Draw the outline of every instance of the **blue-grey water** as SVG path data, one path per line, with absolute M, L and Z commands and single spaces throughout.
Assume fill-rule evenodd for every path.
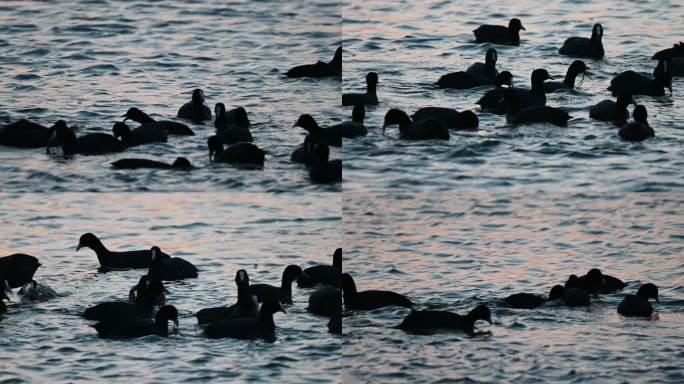
M 684 379 L 684 337 L 684 251 L 681 213 L 684 197 L 655 193 L 611 193 L 555 194 L 515 193 L 497 196 L 478 192 L 459 192 L 439 194 L 398 192 L 391 194 L 345 194 L 344 217 L 345 271 L 352 274 L 359 290 L 387 289 L 407 295 L 421 309 L 448 310 L 464 314 L 482 302 L 492 309 L 493 326 L 481 321 L 475 327 L 492 335 L 472 337 L 459 333 L 414 336 L 393 328 L 410 311 L 396 306 L 365 312 L 352 313 L 344 319 L 343 381 L 349 383 L 503 383 L 539 383 L 634 382 L 681 383 Z M 550 306 L 534 310 L 516 310 L 503 307 L 496 301 L 518 291 L 545 295 L 554 284 L 562 284 L 570 273 L 585 273 L 594 266 L 629 283 L 622 293 L 599 296 L 588 309 Z M 655 305 L 654 319 L 629 319 L 617 314 L 616 309 L 624 294 L 634 293 L 641 283 L 652 282 L 659 287 L 660 303 Z
M 190 100 L 192 89 L 202 88 L 212 112 L 215 102 L 223 102 L 229 108 L 243 106 L 249 112 L 255 144 L 267 151 L 265 168 L 261 171 L 246 171 L 227 166 L 209 165 L 206 140 L 214 131 L 213 124 L 189 125 L 198 135 L 193 137 L 171 137 L 167 143 L 141 146 L 116 155 L 87 157 L 81 156 L 66 162 L 59 156 L 47 156 L 44 149 L 19 150 L 0 146 L 0 171 L 3 176 L 2 191 L 164 191 L 169 190 L 198 191 L 234 189 L 257 191 L 339 190 L 341 185 L 311 186 L 305 167 L 290 162 L 290 154 L 304 139 L 303 129 L 292 127 L 300 114 L 310 113 L 323 125 L 339 120 L 340 79 L 302 80 L 285 78 L 284 74 L 291 66 L 330 60 L 340 41 L 340 2 L 327 0 L 299 2 L 266 1 L 190 2 L 171 0 L 157 2 L 101 0 L 70 0 L 57 2 L 3 2 L 0 6 L 0 126 L 23 117 L 48 126 L 61 118 L 76 129 L 78 135 L 88 132 L 111 132 L 112 126 L 129 107 L 137 106 L 158 119 L 175 119 L 178 107 Z M 155 170 L 117 171 L 110 169 L 109 163 L 122 157 L 143 157 L 170 162 L 182 155 L 201 168 L 192 172 L 173 172 Z M 339 151 L 333 149 L 331 157 L 339 158 Z
M 299 197 L 239 193 L 171 194 L 69 194 L 51 197 L 43 194 L 0 195 L 0 206 L 13 208 L 0 210 L 1 243 L 0 256 L 21 252 L 37 256 L 42 264 L 35 276 L 36 280 L 53 288 L 60 296 L 50 301 L 28 305 L 12 303 L 0 322 L 0 383 L 85 382 L 157 383 L 188 382 L 267 382 L 315 383 L 340 381 L 341 338 L 328 333 L 325 319 L 309 314 L 306 310 L 310 290 L 293 288 L 294 304 L 275 316 L 277 340 L 272 344 L 263 341 L 211 340 L 202 336 L 194 315 L 199 309 L 234 303 L 236 299 L 234 276 L 237 269 L 247 269 L 251 281 L 279 284 L 282 271 L 288 264 L 306 266 L 331 262 L 333 249 L 340 246 L 341 221 L 339 203 L 333 204 L 329 193 L 311 194 L 304 203 Z M 100 340 L 90 322 L 79 316 L 85 308 L 103 301 L 127 299 L 128 291 L 145 271 L 139 270 L 97 273 L 98 263 L 94 252 L 88 249 L 75 250 L 80 234 L 90 231 L 98 235 L 111 250 L 146 249 L 156 244 L 171 255 L 184 258 L 199 267 L 199 278 L 167 283 L 167 301 L 179 309 L 180 332 L 167 339 L 153 336 L 130 340 Z
M 366 118 L 370 133 L 367 138 L 344 141 L 345 189 L 363 190 L 486 189 L 591 189 L 633 191 L 682 189 L 684 149 L 682 130 L 684 126 L 684 81 L 681 76 L 673 80 L 674 96 L 635 98 L 646 106 L 656 137 L 639 144 L 621 142 L 613 125 L 589 120 L 589 106 L 613 96 L 606 89 L 615 75 L 628 69 L 651 74 L 656 63 L 650 59 L 655 52 L 681 40 L 684 35 L 684 5 L 679 1 L 570 1 L 566 0 L 501 2 L 497 1 L 351 1 L 343 3 L 344 92 L 365 90 L 365 73 L 375 70 L 379 76 L 378 95 L 380 105 L 368 112 Z M 507 24 L 511 17 L 519 17 L 527 31 L 521 31 L 521 45 L 517 47 L 498 46 L 498 69 L 512 71 L 516 86 L 529 87 L 532 69 L 544 68 L 561 80 L 573 58 L 558 55 L 558 49 L 566 38 L 573 36 L 589 37 L 594 23 L 601 22 L 604 28 L 605 60 L 584 60 L 594 74 L 577 92 L 547 95 L 547 105 L 564 108 L 573 118 L 567 128 L 540 125 L 510 128 L 501 116 L 479 113 L 475 103 L 488 88 L 468 90 L 438 90 L 431 86 L 441 75 L 466 69 L 473 62 L 483 62 L 485 51 L 492 45 L 475 43 L 472 31 L 482 24 Z M 477 110 L 481 128 L 476 132 L 453 132 L 449 141 L 412 142 L 399 140 L 396 125 L 382 135 L 383 116 L 391 108 L 400 108 L 410 113 L 426 105 Z M 351 108 L 344 108 L 344 115 L 351 115 Z

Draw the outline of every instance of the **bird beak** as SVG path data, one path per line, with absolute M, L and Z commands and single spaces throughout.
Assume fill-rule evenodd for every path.
M 492 317 L 489 317 L 485 320 L 491 325 L 493 325 L 491 318 Z
M 521 23 L 521 29 L 526 31 L 526 29 L 524 26 L 523 27 Z
M 586 70 L 585 72 L 584 70 L 584 74 L 587 78 L 591 79 L 591 76 L 593 76 L 593 73 L 588 70 Z
M 79 242 L 78 246 L 77 244 L 76 252 L 78 252 L 82 246 L 83 245 Z

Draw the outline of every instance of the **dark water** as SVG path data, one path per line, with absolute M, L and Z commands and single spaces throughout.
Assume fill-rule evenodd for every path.
M 560 382 L 656 382 L 679 383 L 684 380 L 684 369 L 679 362 L 684 358 L 684 267 L 681 210 L 684 198 L 650 193 L 637 194 L 603 193 L 538 195 L 527 193 L 493 196 L 480 193 L 461 192 L 438 195 L 426 193 L 352 194 L 344 203 L 345 270 L 354 276 L 359 290 L 389 289 L 409 296 L 421 310 L 429 308 L 466 313 L 481 302 L 491 306 L 493 325 L 478 321 L 478 330 L 491 332 L 490 336 L 469 337 L 460 333 L 425 336 L 408 334 L 390 327 L 399 324 L 408 311 L 394 306 L 347 317 L 344 322 L 343 375 L 344 382 L 422 383 L 473 382 Z M 496 300 L 517 292 L 547 294 L 552 285 L 564 282 L 569 273 L 584 273 L 594 266 L 629 283 L 622 293 L 600 296 L 587 310 L 552 306 L 531 311 L 503 308 Z M 634 293 L 641 283 L 652 282 L 659 286 L 660 303 L 655 305 L 657 316 L 652 320 L 622 318 L 615 310 L 625 293 Z
M 0 147 L 0 171 L 3 175 L 3 191 L 164 191 L 169 190 L 197 191 L 234 189 L 258 191 L 340 190 L 340 185 L 311 187 L 305 167 L 290 162 L 289 155 L 303 140 L 303 130 L 291 127 L 301 113 L 310 113 L 323 125 L 339 119 L 340 80 L 288 80 L 283 74 L 292 66 L 330 59 L 340 41 L 340 2 L 323 0 L 292 3 L 279 1 L 191 2 L 178 1 L 146 2 L 97 1 L 19 2 L 0 4 L 0 89 L 0 126 L 23 117 L 48 126 L 58 119 L 64 119 L 82 134 L 86 132 L 111 132 L 112 126 L 129 107 L 137 106 L 156 118 L 173 119 L 179 107 L 189 100 L 194 87 L 203 88 L 209 108 L 222 101 L 228 108 L 243 106 L 249 113 L 256 145 L 268 152 L 264 171 L 240 171 L 229 166 L 209 165 L 206 140 L 214 131 L 213 124 L 190 125 L 198 135 L 193 137 L 171 137 L 167 143 L 137 147 L 116 155 L 77 158 L 66 162 L 56 156 L 46 156 L 44 150 L 22 150 Z M 123 157 L 145 157 L 172 162 L 178 155 L 203 168 L 186 174 L 161 171 L 113 171 L 108 163 Z M 339 151 L 332 151 L 332 158 L 339 158 Z
M 536 1 L 499 2 L 495 1 L 345 1 L 343 8 L 343 44 L 345 49 L 343 92 L 365 89 L 365 74 L 371 70 L 379 73 L 378 96 L 381 104 L 367 115 L 367 125 L 373 127 L 368 137 L 344 142 L 345 188 L 358 190 L 487 189 L 498 188 L 644 191 L 682 189 L 683 136 L 684 80 L 680 77 L 673 80 L 674 96 L 636 98 L 647 107 L 650 125 L 656 130 L 656 138 L 639 144 L 622 143 L 611 125 L 589 119 L 589 107 L 604 99 L 613 98 L 606 89 L 615 75 L 627 70 L 651 73 L 656 63 L 649 58 L 658 50 L 669 47 L 684 37 L 684 6 L 678 1 L 610 2 L 545 1 L 542 6 Z M 392 127 L 384 137 L 381 132 L 384 115 L 391 108 L 400 108 L 410 113 L 422 107 L 435 106 L 477 110 L 475 103 L 487 88 L 468 90 L 437 90 L 430 86 L 443 74 L 465 70 L 473 62 L 483 62 L 485 52 L 491 45 L 474 43 L 473 29 L 482 24 L 507 24 L 511 17 L 519 17 L 528 31 L 521 31 L 521 47 L 496 46 L 498 53 L 497 69 L 512 71 L 515 85 L 529 87 L 532 69 L 544 68 L 561 80 L 574 58 L 558 55 L 558 49 L 566 38 L 573 36 L 589 37 L 593 23 L 600 22 L 604 28 L 605 61 L 584 60 L 594 74 L 577 92 L 547 95 L 547 105 L 564 108 L 574 118 L 566 129 L 543 125 L 514 128 L 506 126 L 504 117 L 479 113 L 480 130 L 476 132 L 453 132 L 449 142 L 426 141 L 418 143 L 398 140 L 397 127 Z M 345 115 L 350 115 L 350 108 L 344 108 Z
M 63 197 L 48 199 L 38 194 L 0 196 L 3 206 L 27 207 L 20 212 L 0 212 L 0 226 L 4 229 L 0 251 L 2 256 L 21 251 L 38 257 L 42 264 L 35 276 L 36 280 L 60 293 L 57 299 L 30 305 L 11 305 L 0 323 L 0 382 L 168 382 L 292 382 L 301 383 L 340 382 L 341 338 L 327 333 L 327 320 L 310 314 L 306 310 L 310 290 L 293 289 L 293 305 L 275 316 L 277 341 L 272 344 L 263 341 L 209 340 L 203 336 L 193 315 L 200 309 L 236 302 L 234 279 L 237 269 L 247 269 L 252 282 L 279 284 L 283 268 L 290 263 L 305 267 L 319 263 L 330 263 L 332 252 L 338 246 L 341 227 L 339 204 L 332 205 L 328 194 L 312 194 L 304 204 L 295 197 L 234 194 L 228 199 L 224 193 L 204 194 L 148 194 L 128 195 L 126 205 L 119 194 L 68 194 Z M 101 340 L 80 314 L 87 307 L 103 301 L 126 299 L 129 290 L 145 271 L 97 273 L 98 261 L 90 249 L 75 250 L 80 235 L 88 230 L 100 235 L 105 245 L 114 250 L 146 249 L 156 244 L 171 255 L 184 258 L 199 267 L 199 278 L 165 284 L 168 290 L 167 301 L 179 309 L 180 333 L 167 339 L 153 336 L 132 340 Z

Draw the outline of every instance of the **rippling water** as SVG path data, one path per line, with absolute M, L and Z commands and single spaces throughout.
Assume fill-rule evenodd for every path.
M 390 195 L 353 195 L 345 199 L 344 214 L 345 270 L 354 276 L 359 290 L 390 289 L 407 295 L 421 308 L 447 309 L 464 314 L 481 302 L 492 307 L 493 326 L 479 321 L 479 329 L 492 331 L 490 336 L 472 338 L 459 333 L 428 336 L 410 335 L 390 327 L 398 324 L 409 311 L 390 307 L 346 317 L 343 370 L 344 382 L 660 382 L 681 383 L 684 379 L 684 339 L 680 336 L 684 321 L 684 269 L 681 210 L 684 199 L 660 194 L 548 194 L 541 199 L 531 193 L 497 197 L 479 193 L 444 194 L 397 193 Z M 595 266 L 630 283 L 623 293 L 600 296 L 589 309 L 545 308 L 534 310 L 517 310 L 500 307 L 495 300 L 516 292 L 547 293 L 552 285 L 564 282 L 568 274 L 585 272 Z M 615 312 L 624 293 L 633 293 L 642 282 L 652 282 L 659 286 L 660 294 L 656 320 L 626 319 Z
M 157 118 L 174 118 L 179 107 L 189 100 L 194 87 L 203 88 L 209 106 L 222 101 L 227 107 L 244 106 L 249 113 L 256 144 L 268 152 L 264 171 L 239 171 L 231 167 L 209 165 L 206 138 L 214 132 L 213 124 L 190 125 L 198 135 L 194 137 L 171 137 L 168 143 L 136 147 L 122 154 L 90 157 L 77 156 L 72 162 L 45 155 L 45 150 L 22 150 L 0 147 L 0 171 L 3 175 L 3 191 L 84 191 L 143 190 L 164 191 L 168 188 L 199 191 L 236 188 L 259 191 L 339 190 L 340 186 L 311 186 L 305 168 L 289 161 L 290 154 L 303 140 L 303 130 L 291 127 L 301 113 L 311 113 L 322 125 L 339 119 L 340 78 L 327 80 L 291 80 L 284 77 L 285 71 L 295 65 L 330 59 L 340 42 L 340 3 L 335 1 L 285 2 L 278 1 L 188 2 L 182 1 L 144 2 L 74 0 L 59 2 L 16 2 L 0 4 L 0 88 L 0 126 L 23 117 L 47 126 L 63 118 L 79 132 L 111 132 L 112 125 L 129 107 L 136 106 Z M 157 171 L 112 171 L 108 163 L 123 157 L 159 158 L 170 163 L 178 156 L 184 156 L 203 168 L 189 173 Z M 339 151 L 332 151 L 332 157 L 339 157 Z
M 315 263 L 330 263 L 332 252 L 338 246 L 341 227 L 339 204 L 331 204 L 330 194 L 312 194 L 303 202 L 301 198 L 261 195 L 189 194 L 68 194 L 61 197 L 36 194 L 22 195 L 0 195 L 1 206 L 22 207 L 12 212 L 1 211 L 0 222 L 3 232 L 0 255 L 22 252 L 37 256 L 42 264 L 35 276 L 36 280 L 55 289 L 60 295 L 57 299 L 32 305 L 11 306 L 0 323 L 0 382 L 181 382 L 214 380 L 218 382 L 340 382 L 341 338 L 327 333 L 327 321 L 306 312 L 309 290 L 293 289 L 294 304 L 287 309 L 288 314 L 276 314 L 277 340 L 274 344 L 260 341 L 210 340 L 202 336 L 193 314 L 200 309 L 235 302 L 234 276 L 237 269 L 247 269 L 252 282 L 279 283 L 285 265 L 294 264 L 306 267 Z M 122 341 L 99 339 L 90 322 L 78 317 L 85 308 L 102 301 L 123 299 L 144 271 L 97 273 L 98 261 L 90 249 L 74 252 L 79 236 L 88 230 L 100 235 L 105 245 L 114 250 L 144 249 L 156 244 L 173 256 L 185 258 L 199 267 L 199 278 L 167 283 L 167 301 L 179 309 L 180 333 L 167 339 L 154 336 Z
M 634 191 L 681 189 L 684 152 L 683 138 L 684 79 L 680 77 L 673 80 L 674 95 L 654 98 L 641 96 L 636 99 L 647 107 L 650 125 L 656 130 L 656 138 L 637 145 L 619 141 L 615 127 L 588 119 L 588 107 L 606 98 L 612 98 L 606 89 L 614 76 L 626 70 L 651 73 L 656 63 L 649 59 L 656 51 L 670 46 L 684 36 L 684 6 L 679 1 L 609 2 L 545 1 L 541 7 L 537 1 L 500 2 L 496 1 L 352 1 L 343 3 L 344 92 L 364 90 L 366 72 L 375 71 L 379 74 L 378 96 L 381 104 L 366 115 L 371 132 L 366 138 L 344 141 L 345 189 L 413 189 L 496 188 L 591 189 Z M 449 143 L 431 141 L 419 143 L 399 140 L 396 126 L 383 137 L 381 130 L 384 115 L 389 108 L 399 108 L 411 113 L 421 107 L 438 106 L 477 110 L 475 103 L 487 88 L 459 91 L 433 89 L 431 85 L 443 74 L 464 70 L 474 62 L 483 62 L 488 44 L 475 44 L 472 30 L 481 24 L 507 24 L 511 17 L 519 17 L 528 31 L 521 31 L 521 47 L 498 46 L 498 69 L 512 71 L 516 85 L 529 87 L 531 71 L 536 68 L 546 68 L 551 75 L 564 76 L 573 58 L 558 55 L 557 51 L 565 39 L 572 36 L 589 37 L 595 21 L 603 24 L 606 57 L 604 61 L 584 60 L 594 74 L 577 92 L 547 95 L 547 105 L 561 107 L 575 117 L 566 129 L 547 126 L 506 127 L 504 117 L 479 113 L 480 131 L 453 133 Z M 344 115 L 350 115 L 351 108 L 344 108 Z

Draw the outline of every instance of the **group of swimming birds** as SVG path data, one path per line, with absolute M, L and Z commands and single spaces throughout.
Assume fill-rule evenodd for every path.
M 546 81 L 552 78 L 546 69 L 537 68 L 531 72 L 531 88 L 512 87 L 513 75 L 508 71 L 499 72 L 496 67 L 498 54 L 495 48 L 489 48 L 485 55 L 485 61 L 472 64 L 466 70 L 442 75 L 435 84 L 440 89 L 468 89 L 485 86 L 495 87 L 483 95 L 477 103 L 482 111 L 506 116 L 507 122 L 512 125 L 521 124 L 548 123 L 564 127 L 572 117 L 562 109 L 546 105 L 546 93 L 572 90 L 581 85 L 585 76 L 590 77 L 589 69 L 584 61 L 576 60 L 570 65 L 562 82 Z M 648 123 L 646 107 L 636 104 L 633 95 L 664 96 L 666 87 L 672 95 L 672 75 L 684 75 L 684 43 L 679 43 L 670 48 L 657 52 L 652 59 L 658 61 L 653 77 L 643 75 L 630 70 L 615 76 L 608 88 L 618 100 L 605 100 L 591 107 L 589 113 L 590 118 L 615 124 L 619 129 L 619 136 L 625 141 L 641 141 L 654 136 L 654 131 Z M 479 123 L 476 114 L 469 110 L 460 112 L 452 108 L 438 107 L 428 107 L 417 110 L 412 116 L 398 109 L 390 109 L 384 117 L 383 132 L 387 126 L 398 125 L 400 138 L 410 140 L 449 139 L 449 130 L 477 130 Z M 593 25 L 591 37 L 569 37 L 559 50 L 559 54 L 574 57 L 601 60 L 604 56 L 602 24 Z M 483 25 L 473 31 L 477 42 L 516 46 L 520 45 L 520 31 L 525 29 L 519 19 L 513 17 L 507 26 Z M 344 94 L 342 98 L 343 105 L 378 105 L 377 95 L 378 73 L 370 72 L 366 77 L 367 91 L 361 94 Z M 628 104 L 635 104 L 632 114 L 634 121 L 629 122 Z M 581 80 L 576 84 L 576 79 L 581 74 Z
M 199 271 L 193 264 L 181 258 L 168 256 L 157 245 L 145 250 L 116 252 L 109 250 L 95 234 L 85 233 L 80 237 L 76 251 L 82 248 L 89 248 L 94 251 L 98 259 L 101 271 L 116 270 L 147 269 L 147 273 L 140 277 L 137 284 L 130 289 L 126 299 L 103 302 L 86 309 L 80 315 L 86 319 L 97 321 L 93 326 L 101 338 L 134 338 L 149 335 L 169 336 L 170 332 L 169 325 L 171 321 L 171 332 L 176 332 L 179 324 L 178 311 L 175 306 L 167 303 L 168 290 L 164 282 L 199 277 Z M 275 336 L 274 313 L 284 311 L 282 305 L 292 305 L 292 284 L 296 281 L 299 288 L 314 289 L 309 298 L 308 312 L 329 319 L 328 328 L 331 333 L 341 333 L 341 299 L 340 284 L 342 272 L 342 248 L 334 251 L 332 265 L 317 265 L 303 269 L 295 264 L 285 267 L 280 285 L 260 284 L 250 284 L 248 273 L 243 269 L 236 271 L 237 302 L 232 305 L 201 309 L 194 315 L 205 336 L 212 338 L 261 339 L 272 340 Z M 33 276 L 41 265 L 36 257 L 24 254 L 15 254 L 0 258 L 0 314 L 7 313 L 7 308 L 3 300 L 10 300 L 11 288 L 20 288 L 21 302 L 26 303 L 49 300 L 57 295 L 52 289 L 35 281 Z
M 342 273 L 342 248 L 337 248 L 334 253 L 332 265 L 316 265 L 302 270 L 298 265 L 289 265 L 284 269 L 280 286 L 265 284 L 251 284 L 246 270 L 236 271 L 237 302 L 231 305 L 201 309 L 195 315 L 199 326 L 208 338 L 262 339 L 274 341 L 276 328 L 273 316 L 276 312 L 283 311 L 283 305 L 293 305 L 292 284 L 296 281 L 299 288 L 314 289 L 309 296 L 307 310 L 313 314 L 328 318 L 328 331 L 339 335 L 342 331 L 342 299 L 346 309 L 352 313 L 392 306 L 411 308 L 410 312 L 396 328 L 415 333 L 430 333 L 444 331 L 461 331 L 471 335 L 476 334 L 475 323 L 480 319 L 492 324 L 491 309 L 482 303 L 465 315 L 439 310 L 416 310 L 414 302 L 402 294 L 384 290 L 358 291 L 354 280 L 349 273 Z M 167 290 L 163 282 L 198 277 L 198 268 L 184 259 L 168 256 L 157 245 L 148 250 L 118 252 L 107 249 L 99 238 L 90 232 L 81 236 L 76 250 L 86 247 L 94 251 L 103 270 L 148 269 L 128 293 L 128 300 L 104 302 L 88 308 L 81 314 L 85 319 L 97 321 L 93 326 L 101 338 L 133 338 L 151 335 L 168 336 L 178 328 L 178 309 L 166 302 Z M 545 306 L 589 307 L 593 296 L 618 292 L 629 285 L 615 277 L 603 274 L 599 269 L 592 269 L 583 276 L 571 275 L 563 285 L 554 285 L 547 296 L 530 293 L 517 293 L 498 301 L 504 306 L 519 309 L 532 309 Z M 37 283 L 33 278 L 40 264 L 37 258 L 26 254 L 15 254 L 0 258 L 0 314 L 8 312 L 3 300 L 9 300 L 12 288 L 20 288 L 21 302 L 43 301 L 57 296 L 50 288 Z M 640 286 L 635 295 L 625 295 L 616 311 L 625 316 L 650 317 L 654 311 L 649 299 L 659 302 L 657 287 L 650 282 Z M 168 322 L 172 322 L 171 333 Z
M 156 120 L 138 108 L 132 107 L 122 116 L 124 120 L 113 124 L 112 133 L 90 133 L 77 137 L 64 120 L 59 120 L 49 128 L 23 118 L 0 128 L 0 145 L 21 148 L 45 148 L 49 154 L 51 146 L 61 145 L 63 155 L 98 155 L 121 152 L 131 147 L 163 142 L 167 142 L 169 136 L 194 136 L 195 132 L 185 124 L 168 120 Z M 254 144 L 247 112 L 242 106 L 228 111 L 223 103 L 217 102 L 214 109 L 214 120 L 215 134 L 207 139 L 210 162 L 235 164 L 252 168 L 264 166 L 266 152 Z M 342 180 L 342 160 L 329 160 L 330 146 L 341 146 L 343 131 L 357 128 L 355 123 L 342 123 L 323 130 L 309 114 L 303 114 L 293 126 L 304 128 L 308 133 L 303 143 L 292 154 L 291 161 L 308 165 L 311 182 L 317 183 L 334 183 Z M 319 62 L 315 64 L 294 67 L 285 74 L 291 78 L 306 76 L 312 77 L 341 76 L 342 51 L 339 47 L 334 58 L 328 63 Z M 179 107 L 177 117 L 199 125 L 212 119 L 212 111 L 205 103 L 204 92 L 200 89 L 195 89 L 192 94 L 192 100 Z M 112 167 L 116 169 L 137 169 L 144 168 L 190 170 L 195 168 L 186 157 L 180 157 L 170 164 L 150 159 L 128 158 L 113 162 Z M 135 121 L 140 125 L 132 129 L 126 124 L 127 120 Z

